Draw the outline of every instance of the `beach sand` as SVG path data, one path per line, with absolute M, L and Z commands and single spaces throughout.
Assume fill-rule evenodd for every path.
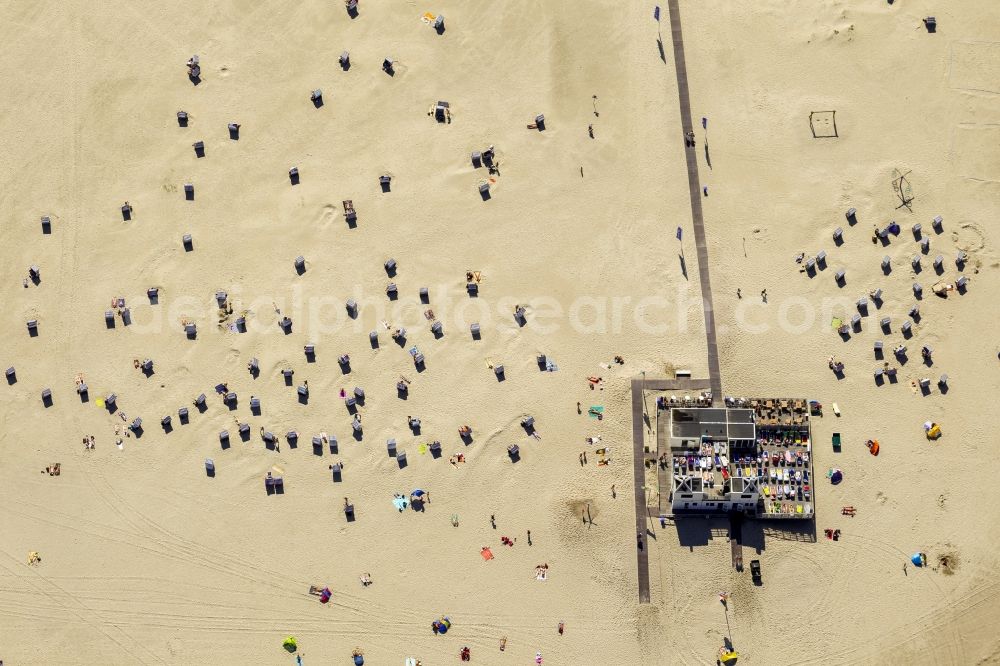
M 995 651 L 997 568 L 989 527 L 998 521 L 992 449 L 998 422 L 987 400 L 999 390 L 996 225 L 1000 160 L 982 147 L 995 137 L 997 60 L 988 29 L 1000 16 L 983 1 L 960 9 L 838 3 L 816 10 L 766 2 L 752 10 L 681 2 L 693 115 L 708 117 L 711 171 L 703 158 L 704 131 L 697 133 L 724 388 L 727 394 L 807 397 L 825 402 L 827 414 L 814 425 L 817 473 L 836 464 L 847 477 L 838 488 L 817 482 L 817 542 L 763 533 L 764 588 L 731 570 L 724 532 L 694 547 L 678 529 L 650 522 L 651 604 L 638 604 L 629 380 L 684 368 L 706 377 L 706 347 L 667 7 L 663 8 L 664 61 L 651 15 L 608 2 L 542 4 L 517 1 L 496 5 L 383 6 L 364 2 L 353 21 L 339 3 L 220 3 L 204 7 L 111 8 L 47 2 L 12 10 L 0 32 L 9 48 L 0 72 L 10 88 L 0 120 L 3 350 L 0 366 L 17 368 L 17 383 L 0 386 L 0 439 L 7 478 L 0 488 L 0 657 L 11 663 L 292 663 L 281 641 L 295 635 L 304 661 L 347 662 L 357 646 L 370 664 L 447 663 L 468 645 L 474 662 L 570 664 L 711 663 L 728 629 L 716 593 L 728 589 L 731 636 L 745 663 L 877 663 L 902 655 L 918 663 L 978 663 Z M 910 296 L 913 221 L 933 238 L 920 280 L 926 292 L 899 385 L 874 386 L 871 341 L 897 343 Z M 827 321 L 875 286 L 883 287 L 895 334 L 881 335 L 868 316 L 861 333 L 842 343 Z M 931 295 L 930 258 L 941 252 L 950 278 L 959 247 L 970 252 L 968 292 L 941 300 Z M 355 441 L 340 391 L 364 387 L 363 440 Z M 146 431 L 114 445 L 126 422 L 95 403 L 109 392 Z M 493 144 L 500 164 L 486 202 L 476 189 L 490 175 L 468 156 Z M 837 109 L 838 139 L 813 139 L 808 112 Z M 955 573 L 902 567 L 915 551 L 954 557 Z M 912 174 L 913 210 L 894 210 L 893 169 Z M 432 494 L 424 512 L 396 511 L 391 498 L 419 487 Z M 792 258 L 824 248 L 831 267 L 810 280 Z M 871 227 L 894 217 L 904 230 L 886 249 L 870 244 Z M 107 329 L 103 315 L 114 298 L 125 297 L 133 324 Z M 950 392 L 912 393 L 911 377 L 950 375 Z M 323 431 L 339 439 L 339 453 L 315 456 L 310 440 Z M 452 123 L 439 124 L 426 113 L 438 99 L 451 103 Z M 268 471 L 284 476 L 284 494 L 266 495 L 262 478 Z M 797 332 L 780 320 L 807 309 L 815 321 Z M 441 36 L 419 18 L 427 8 L 447 17 Z M 831 354 L 846 362 L 847 377 L 838 382 L 823 364 Z M 197 52 L 203 80 L 192 86 L 183 63 Z M 212 390 L 220 382 L 240 396 L 231 411 Z M 385 451 L 389 437 L 408 455 L 403 470 Z M 607 467 L 584 438 L 595 436 L 612 452 Z M 480 272 L 479 299 L 466 295 L 466 271 Z M 928 443 L 920 426 L 941 422 L 945 437 Z M 394 344 L 382 322 L 410 331 L 405 345 Z M 934 367 L 917 369 L 924 343 L 935 346 Z M 846 437 L 836 458 L 824 444 L 835 429 Z M 226 291 L 234 312 L 220 317 L 214 294 Z M 927 35 L 919 18 L 937 11 L 939 32 Z M 21 286 L 30 264 L 41 266 L 41 284 Z M 332 589 L 328 606 L 307 593 L 311 584 Z M 356 229 L 344 223 L 343 199 L 359 213 Z M 91 390 L 87 404 L 73 390 L 80 372 Z M 429 625 L 444 614 L 454 625 L 437 637 Z M 260 428 L 279 435 L 279 450 L 264 447 Z M 431 335 L 427 308 L 443 323 L 444 337 Z M 427 358 L 420 373 L 407 351 L 415 345 Z M 132 366 L 146 357 L 156 364 L 149 378 Z M 329 464 L 344 462 L 343 482 L 332 483 Z M 873 436 L 883 444 L 876 459 L 861 444 Z M 438 460 L 420 448 L 437 439 L 444 451 Z M 558 365 L 556 373 L 538 370 L 540 352 Z M 405 402 L 395 392 L 400 375 L 411 381 Z M 514 305 L 526 305 L 527 326 L 513 321 Z M 311 399 L 300 405 L 294 388 L 305 380 Z M 848 286 L 838 290 L 831 274 L 845 267 Z M 250 423 L 250 442 L 239 441 L 236 422 Z M 853 205 L 860 221 L 849 229 L 842 212 Z M 350 297 L 362 305 L 357 320 L 345 316 Z M 245 310 L 248 333 L 227 328 Z M 197 339 L 186 339 L 181 320 L 197 323 Z M 343 518 L 345 496 L 356 506 L 356 521 Z M 386 56 L 397 60 L 392 78 L 379 69 Z M 895 261 L 890 277 L 878 269 L 885 253 Z M 827 526 L 842 529 L 838 543 L 821 537 Z M 474 429 L 471 445 L 457 437 L 463 423 Z M 408 415 L 422 419 L 420 436 L 407 429 Z M 829 240 L 836 226 L 845 227 L 843 247 Z M 537 441 L 518 424 L 534 416 Z M 854 519 L 839 516 L 842 503 L 859 508 Z M 200 392 L 209 397 L 203 414 L 191 402 Z M 348 72 L 336 64 L 344 49 L 352 55 Z M 294 322 L 288 336 L 276 324 L 285 314 Z M 241 123 L 239 141 L 228 138 L 229 122 Z M 944 216 L 943 234 L 930 230 L 934 215 Z M 525 128 L 544 113 L 545 132 Z M 60 477 L 38 472 L 61 462 Z

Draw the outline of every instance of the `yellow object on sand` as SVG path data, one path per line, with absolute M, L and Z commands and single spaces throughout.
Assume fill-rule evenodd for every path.
M 437 17 L 429 12 L 427 12 L 420 18 L 425 22 L 431 23 L 435 21 Z
M 739 656 L 739 653 L 735 651 L 724 651 L 720 653 L 719 658 L 722 663 L 726 664 L 730 664 L 735 663 Z
M 939 425 L 935 424 L 927 431 L 927 439 L 938 439 L 941 435 L 941 430 Z
M 98 399 L 95 399 L 95 405 L 100 408 L 103 408 L 105 405 L 104 399 L 100 398 L 96 398 Z

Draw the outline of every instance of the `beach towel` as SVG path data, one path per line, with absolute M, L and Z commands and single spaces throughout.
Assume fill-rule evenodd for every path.
M 407 501 L 404 497 L 398 496 L 393 498 L 393 504 L 396 509 L 401 512 L 407 507 Z
M 418 446 L 418 451 L 420 454 L 424 454 L 427 452 L 428 448 L 426 444 L 424 443 L 423 443 Z
M 481 550 L 481 555 L 485 562 L 491 560 L 495 557 L 494 556 L 491 550 L 487 547 L 483 547 Z
M 598 418 L 603 415 L 604 410 L 604 406 L 600 405 L 596 405 L 594 406 L 590 406 L 588 410 L 588 415 L 593 418 Z

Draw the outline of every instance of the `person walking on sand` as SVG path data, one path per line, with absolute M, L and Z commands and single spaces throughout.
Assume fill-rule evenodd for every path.
M 594 137 L 594 133 L 593 126 L 591 123 L 589 126 L 588 124 L 588 129 L 589 137 L 593 139 Z
M 493 529 L 496 529 L 495 515 L 491 513 L 490 519 L 491 525 Z
M 742 299 L 741 290 L 739 287 L 736 292 L 737 294 L 738 299 Z
M 766 303 L 767 301 L 767 290 L 763 289 L 761 292 L 762 301 Z
M 612 484 L 611 489 L 612 498 L 615 499 L 616 497 L 616 491 L 615 486 L 616 485 Z

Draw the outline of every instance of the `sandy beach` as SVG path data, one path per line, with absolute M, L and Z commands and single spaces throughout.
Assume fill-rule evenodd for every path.
M 353 19 L 341 3 L 247 3 L 233 0 L 202 7 L 115 7 L 49 2 L 11 8 L 0 32 L 9 48 L 0 70 L 9 88 L 1 113 L 1 369 L 16 369 L 0 387 L 0 443 L 6 474 L 0 489 L 0 660 L 7 664 L 348 663 L 359 648 L 367 664 L 453 664 L 464 647 L 481 664 L 712 664 L 728 639 L 744 664 L 998 663 L 997 557 L 997 417 L 989 402 L 1000 390 L 998 94 L 1000 9 L 980 0 L 964 4 L 826 2 L 815 8 L 768 1 L 741 8 L 719 2 L 633 7 L 608 2 L 387 4 L 361 1 Z M 813 419 L 817 520 L 807 529 L 747 528 L 744 548 L 763 564 L 763 587 L 731 568 L 725 520 L 659 521 L 656 483 L 633 484 L 633 379 L 710 375 L 703 296 L 685 160 L 696 154 L 723 395 L 818 399 L 825 415 Z M 681 23 L 695 145 L 685 146 L 671 18 Z M 830 326 L 857 313 L 856 301 L 880 287 L 884 299 L 845 337 Z M 638 600 L 636 490 L 649 576 L 649 603 Z M 882 340 L 898 380 L 875 383 L 874 341 Z M 968 287 L 938 298 L 931 289 L 965 275 Z M 827 262 L 812 274 L 801 269 L 823 249 Z M 495 170 L 470 158 L 492 146 Z M 184 63 L 196 53 L 201 76 L 193 82 Z M 831 467 L 844 471 L 840 486 L 819 477 Z M 926 421 L 942 424 L 941 439 L 925 438 Z M 264 488 L 267 474 L 284 480 L 281 493 Z M 450 120 L 435 120 L 437 102 L 449 103 Z M 826 366 L 830 356 L 846 365 L 841 379 Z M 901 232 L 871 239 L 894 219 Z M 452 623 L 445 635 L 430 629 L 443 616 Z M 929 565 L 903 567 L 920 551 Z M 439 32 L 424 12 L 445 17 Z M 905 364 L 890 350 L 907 345 Z M 329 604 L 309 591 L 330 589 Z

